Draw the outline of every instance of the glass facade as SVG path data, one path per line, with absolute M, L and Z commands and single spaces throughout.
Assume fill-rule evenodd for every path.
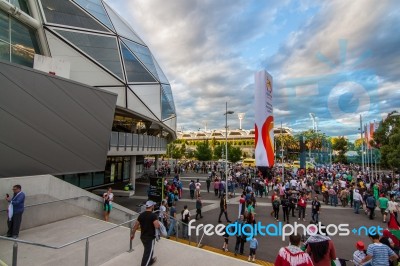
M 40 54 L 39 46 L 35 31 L 18 21 L 2 11 L 0 11 L 0 58 L 4 60 L 19 64 L 30 67 L 33 67 L 34 53 Z
M 129 156 L 125 156 L 123 157 L 108 157 L 106 164 L 105 171 L 100 172 L 96 172 L 73 174 L 62 175 L 56 176 L 61 179 L 74 185 L 78 186 L 82 188 L 91 188 L 105 185 L 115 183 L 127 182 L 130 178 L 130 174 L 131 160 Z M 143 170 L 144 156 L 137 156 L 136 167 L 137 173 Z
M 121 42 L 121 49 L 123 57 L 128 82 L 156 82 L 156 81 L 145 69 L 132 53 L 128 50 L 126 46 Z
M 95 17 L 112 30 L 114 30 L 114 29 L 110 20 L 106 14 L 105 10 L 100 0 L 73 0 L 77 3 L 88 12 Z
M 127 40 L 123 40 L 123 41 L 127 46 L 139 59 L 146 67 L 157 79 L 159 78 L 151 55 L 150 50 L 146 47 Z
M 47 22 L 52 23 L 63 25 L 67 25 L 80 28 L 85 28 L 100 31 L 106 31 L 106 32 L 110 31 L 84 12 L 72 2 L 68 1 L 41 0 L 43 8 Z
M 115 37 L 102 35 L 98 35 L 86 33 L 60 30 L 55 31 L 60 34 L 64 37 L 69 41 L 79 48 L 116 75 L 122 79 L 123 79 L 122 68 L 119 54 L 117 44 L 117 40 Z

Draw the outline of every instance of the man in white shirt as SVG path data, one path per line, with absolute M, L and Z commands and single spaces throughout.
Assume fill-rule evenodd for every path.
M 363 201 L 361 194 L 360 194 L 358 189 L 354 189 L 353 195 L 354 211 L 357 214 L 359 214 L 359 209 Z

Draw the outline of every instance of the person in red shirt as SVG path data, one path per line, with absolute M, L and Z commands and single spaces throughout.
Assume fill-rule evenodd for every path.
M 299 246 L 301 241 L 301 237 L 302 236 L 293 234 L 289 237 L 290 241 L 290 245 L 286 247 L 282 247 L 279 251 L 274 264 L 276 266 L 313 266 L 313 263 L 310 256 L 305 252 L 301 250 Z
M 298 200 L 298 203 L 297 203 L 299 211 L 298 218 L 299 221 L 302 217 L 303 221 L 305 221 L 305 212 L 307 203 L 307 199 L 303 192 Z

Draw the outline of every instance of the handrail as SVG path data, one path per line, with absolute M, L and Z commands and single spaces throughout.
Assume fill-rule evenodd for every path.
M 92 234 L 86 236 L 78 239 L 71 242 L 66 243 L 59 246 L 54 246 L 35 242 L 24 240 L 17 239 L 1 236 L 0 235 L 0 239 L 8 241 L 17 242 L 26 244 L 31 245 L 43 247 L 54 249 L 60 249 L 65 247 L 79 242 L 85 239 L 101 234 L 105 232 L 110 231 L 116 228 L 132 222 L 138 219 L 137 218 L 137 217 L 130 220 L 116 225 L 111 227 Z
M 57 246 L 46 244 L 30 241 L 11 238 L 0 236 L 0 240 L 10 241 L 14 242 L 12 256 L 12 265 L 17 266 L 18 248 L 18 243 L 47 248 L 54 249 L 60 249 L 74 244 L 82 241 L 86 239 L 85 260 L 85 266 L 88 266 L 89 254 L 89 238 L 93 237 L 100 234 L 110 231 L 118 227 L 120 227 L 126 224 L 131 223 L 137 220 L 139 214 L 131 214 L 117 207 L 114 209 L 116 209 L 130 215 L 134 215 L 134 218 L 111 227 L 91 234 L 72 241 L 61 245 Z M 75 200 L 83 198 L 87 198 L 89 200 L 93 200 L 100 203 L 104 203 L 101 200 L 87 196 L 79 196 L 75 197 L 44 202 L 23 206 L 26 208 L 44 205 L 53 203 L 62 202 L 69 200 Z M 132 244 L 132 238 L 129 243 L 129 252 L 133 251 Z M 8 210 L 0 210 L 1 213 Z

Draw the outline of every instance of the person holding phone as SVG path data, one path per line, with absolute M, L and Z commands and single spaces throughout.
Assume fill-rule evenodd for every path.
M 6 236 L 9 237 L 18 238 L 20 229 L 20 227 L 22 220 L 22 215 L 24 211 L 25 194 L 22 191 L 22 189 L 20 185 L 14 185 L 12 189 L 14 194 L 11 198 L 9 194 L 7 194 L 5 199 L 9 202 L 8 213 L 8 217 L 7 221 L 8 229 Z

